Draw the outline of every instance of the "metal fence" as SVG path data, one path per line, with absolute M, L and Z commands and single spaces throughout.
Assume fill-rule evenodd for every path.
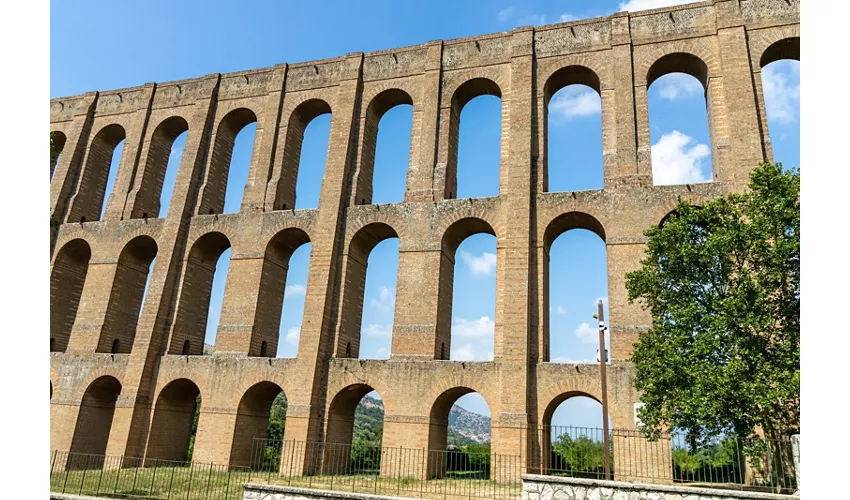
M 447 450 L 430 450 L 383 446 L 379 443 L 356 442 L 351 444 L 253 439 L 250 456 L 232 459 L 229 465 L 56 452 L 51 455 L 51 491 L 128 498 L 172 499 L 214 499 L 241 498 L 243 484 L 249 482 L 432 499 L 467 498 L 519 499 L 521 495 L 521 475 L 526 472 L 562 476 L 605 479 L 603 433 L 599 428 L 545 427 L 536 432 L 538 437 L 523 455 L 494 454 L 488 445 L 449 446 Z M 610 469 L 608 479 L 790 493 L 797 489 L 790 441 L 754 441 L 727 436 L 709 440 L 686 434 L 667 434 L 651 441 L 635 430 L 611 430 L 609 434 Z M 528 436 L 519 436 L 525 443 Z

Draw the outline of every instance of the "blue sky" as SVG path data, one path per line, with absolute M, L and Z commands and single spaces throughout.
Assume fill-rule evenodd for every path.
M 51 97 L 71 96 L 94 90 L 105 90 L 302 61 L 495 32 L 530 24 L 536 25 L 605 15 L 621 10 L 638 10 L 685 2 L 657 0 L 605 1 L 579 0 L 570 1 L 432 2 L 371 1 L 367 2 L 252 2 L 249 10 L 240 2 L 96 2 L 89 0 L 51 4 Z M 559 236 L 551 248 L 550 329 L 552 362 L 591 362 L 596 356 L 596 334 L 591 315 L 607 292 L 605 245 L 595 234 L 578 229 Z M 648 91 L 654 179 L 656 184 L 692 183 L 710 180 L 710 150 L 703 89 L 694 77 L 672 73 L 657 80 Z M 574 85 L 558 91 L 549 106 L 549 190 L 558 192 L 602 188 L 600 96 L 586 86 Z M 477 234 L 465 240 L 457 251 L 453 308 L 452 359 L 491 360 L 495 314 L 495 237 Z M 473 100 L 462 110 L 459 145 L 458 198 L 497 195 L 501 104 L 497 97 L 483 96 Z M 385 359 L 390 355 L 399 241 L 386 240 L 371 253 L 363 311 L 361 358 Z M 764 68 L 762 75 L 775 159 L 789 166 L 799 166 L 799 62 L 781 61 Z M 402 105 L 389 111 L 380 122 L 375 170 L 374 203 L 402 201 L 409 153 L 412 107 Z M 330 115 L 312 121 L 305 132 L 297 188 L 297 208 L 316 208 L 327 150 Z M 283 309 L 278 357 L 296 355 L 311 246 L 305 245 L 292 255 Z M 253 144 L 255 124 L 239 133 L 234 151 L 224 212 L 238 212 Z M 561 405 L 552 420 L 555 425 L 600 426 L 599 404 L 575 397 Z M 213 344 L 230 251 L 222 255 L 214 283 L 206 341 Z M 162 214 L 167 206 L 186 135 L 175 141 L 166 174 Z M 458 402 L 467 409 L 489 414 L 486 402 L 473 393 Z M 113 167 L 107 188 L 110 192 L 116 171 Z M 114 156 L 116 161 L 123 151 L 120 145 Z

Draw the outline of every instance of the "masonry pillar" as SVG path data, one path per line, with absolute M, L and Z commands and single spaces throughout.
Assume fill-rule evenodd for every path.
M 125 372 L 120 401 L 127 404 L 116 405 L 109 445 L 111 450 L 123 449 L 122 454 L 128 457 L 140 457 L 144 455 L 150 428 L 157 367 L 165 350 L 168 335 L 170 314 L 177 302 L 180 288 L 178 280 L 185 250 L 187 225 L 185 221 L 190 217 L 195 206 L 197 189 L 205 157 L 208 153 L 212 111 L 220 75 L 210 75 L 199 84 L 198 94 L 187 108 L 186 114 L 189 130 L 168 213 L 158 240 L 158 255 L 151 273 L 146 299 L 147 303 L 139 318 L 133 347 Z
M 307 294 L 305 298 L 305 308 L 295 372 L 299 378 L 293 385 L 296 389 L 287 394 L 288 404 L 285 440 L 306 443 L 307 449 L 299 450 L 294 447 L 282 453 L 281 463 L 294 463 L 293 471 L 311 471 L 316 469 L 321 455 L 309 448 L 322 439 L 327 383 L 325 375 L 331 353 L 335 323 L 334 312 L 340 299 L 337 294 L 340 277 L 340 258 L 343 246 L 344 205 L 348 191 L 349 171 L 353 163 L 359 100 L 362 87 L 361 80 L 363 53 L 346 55 L 334 103 L 325 176 L 320 196 L 318 217 L 316 223 L 316 237 L 312 244 Z M 298 457 L 286 456 L 296 452 Z
M 497 281 L 495 347 L 494 359 L 501 364 L 500 377 L 501 397 L 497 405 L 493 405 L 492 450 L 495 455 L 505 455 L 504 463 L 491 463 L 491 477 L 509 480 L 525 471 L 526 462 L 518 466 L 510 457 L 522 456 L 527 461 L 533 440 L 527 436 L 528 423 L 536 422 L 536 411 L 531 409 L 536 408 L 536 383 L 529 365 L 530 357 L 537 339 L 530 332 L 532 324 L 536 324 L 536 255 L 533 250 L 537 239 L 536 231 L 531 222 L 534 217 L 534 193 L 532 169 L 538 152 L 533 136 L 537 121 L 535 110 L 535 92 L 534 30 L 530 28 L 518 28 L 511 33 L 511 52 L 510 89 L 503 89 L 503 136 L 508 135 L 503 148 L 500 182 L 503 214 L 502 232 L 497 243 Z
M 423 202 L 434 201 L 443 197 L 435 193 L 433 184 L 435 164 L 436 164 L 438 124 L 440 118 L 441 100 L 442 53 L 443 41 L 433 41 L 428 44 L 424 73 L 421 78 L 419 101 L 414 102 L 413 117 L 414 137 L 412 141 L 415 145 L 407 176 L 407 184 L 405 198 L 405 202 Z
M 108 352 L 109 348 L 103 344 L 107 341 L 102 338 L 105 317 L 118 266 L 116 262 L 104 261 L 93 256 L 89 263 L 85 281 L 81 295 L 75 321 L 70 336 L 67 351 L 81 353 Z
M 609 189 L 624 186 L 652 185 L 651 172 L 639 172 L 638 159 L 634 78 L 633 69 L 631 37 L 628 13 L 615 14 L 612 20 L 611 82 L 602 82 L 603 128 L 603 158 L 605 174 L 605 187 Z
M 71 123 L 63 128 L 63 132 L 67 138 L 61 155 L 55 168 L 50 187 L 50 208 L 51 216 L 57 220 L 64 222 L 69 199 L 73 193 L 90 132 L 98 95 L 98 92 L 90 92 L 80 98 L 80 104 L 74 107 L 74 112 L 70 118 Z

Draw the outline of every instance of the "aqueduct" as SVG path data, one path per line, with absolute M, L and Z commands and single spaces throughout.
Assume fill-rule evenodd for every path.
M 385 402 L 384 446 L 429 449 L 445 447 L 446 410 L 462 395 L 475 390 L 484 397 L 493 414 L 493 452 L 522 458 L 526 470 L 539 470 L 547 443 L 535 429 L 546 427 L 554 405 L 573 394 L 600 397 L 597 366 L 549 363 L 548 246 L 563 232 L 581 227 L 599 234 L 607 249 L 612 365 L 608 372 L 613 427 L 633 429 L 635 401 L 629 353 L 639 331 L 651 325 L 647 312 L 627 301 L 624 274 L 638 267 L 644 251 L 643 229 L 660 222 L 681 197 L 697 202 L 745 187 L 749 170 L 772 155 L 760 77 L 761 67 L 778 59 L 799 59 L 799 0 L 712 0 L 683 6 L 597 18 L 329 59 L 60 98 L 51 100 L 51 129 L 58 154 L 51 157 L 50 214 L 61 223 L 51 231 L 51 450 L 183 460 L 196 397 L 202 399 L 193 459 L 226 464 L 245 461 L 245 440 L 263 433 L 272 399 L 282 390 L 289 400 L 285 439 L 299 442 L 350 441 L 351 415 L 359 397 L 374 388 Z M 670 71 L 692 74 L 704 85 L 711 138 L 713 183 L 653 187 L 646 87 Z M 547 107 L 554 92 L 571 83 L 587 84 L 602 96 L 604 190 L 559 193 L 547 192 Z M 497 237 L 497 286 L 494 359 L 490 362 L 448 361 L 453 267 L 457 245 L 468 235 L 484 232 Z M 484 93 L 502 98 L 502 121 L 499 196 L 487 198 L 455 199 L 459 110 L 471 99 Z M 390 360 L 358 360 L 366 256 L 375 245 L 389 237 L 399 238 L 399 269 Z M 377 122 L 385 111 L 398 104 L 413 105 L 413 130 L 403 203 L 371 205 Z M 274 359 L 288 256 L 307 241 L 312 247 L 302 331 L 296 359 Z M 308 122 L 323 114 L 332 113 L 327 160 L 318 209 L 294 209 L 301 140 Z M 255 143 L 240 213 L 221 214 L 235 134 L 256 121 Z M 232 253 L 214 356 L 201 355 L 215 260 L 228 248 Z M 189 131 L 167 215 L 157 217 L 168 152 L 176 136 Z M 112 192 L 105 193 L 111 153 L 121 140 L 125 141 Z M 152 262 L 145 307 L 138 312 Z M 616 471 L 649 466 L 617 463 Z

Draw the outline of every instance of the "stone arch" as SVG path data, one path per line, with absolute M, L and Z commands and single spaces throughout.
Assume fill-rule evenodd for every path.
M 549 108 L 550 102 L 556 93 L 563 89 L 572 85 L 581 85 L 591 88 L 600 98 L 600 113 L 605 114 L 605 108 L 601 102 L 602 97 L 600 76 L 593 70 L 583 65 L 569 65 L 556 70 L 547 78 L 543 88 L 543 111 L 539 121 L 542 125 L 542 143 L 543 161 L 539 163 L 543 169 L 539 174 L 545 191 L 550 191 L 549 170 L 550 157 L 549 150 Z M 599 172 L 600 178 L 604 183 L 604 172 Z M 601 117 L 600 124 L 605 123 L 605 116 Z M 601 137 L 602 130 L 600 125 L 599 133 Z M 602 158 L 602 150 L 599 157 Z M 600 168 L 604 167 L 600 163 Z
M 233 110 L 228 113 L 220 120 L 213 139 L 213 144 L 204 183 L 201 189 L 201 196 L 198 204 L 197 215 L 223 213 L 228 179 L 232 155 L 237 135 L 247 126 L 258 121 L 257 115 L 250 109 L 242 107 Z
M 121 383 L 114 376 L 104 375 L 91 382 L 87 387 L 81 401 L 70 449 L 71 456 L 68 465 L 68 469 L 82 468 L 83 464 L 81 459 L 85 459 L 85 468 L 91 468 L 93 459 L 102 463 L 103 457 L 106 452 L 117 400 L 120 395 L 122 388 Z M 89 457 L 81 455 L 98 455 L 101 457 Z
M 502 91 L 499 85 L 493 80 L 483 77 L 477 77 L 467 80 L 458 86 L 452 94 L 448 129 L 448 153 L 445 174 L 445 187 L 444 198 L 449 199 L 457 198 L 457 178 L 460 117 L 462 111 L 468 102 L 477 97 L 485 95 L 490 95 L 502 99 Z M 503 111 L 504 115 L 504 104 L 502 104 Z M 503 122 L 501 128 L 505 127 Z
M 133 239 L 125 245 L 119 256 L 104 320 L 97 347 L 95 352 L 129 353 L 131 351 L 144 296 L 146 282 L 151 271 L 150 267 L 157 254 L 157 244 L 151 236 L 141 235 Z
M 324 455 L 323 468 L 325 474 L 339 474 L 349 472 L 351 466 L 350 461 L 350 455 L 354 429 L 355 410 L 362 399 L 368 394 L 375 390 L 372 386 L 362 382 L 348 385 L 344 387 L 335 394 L 328 407 L 325 438 L 326 446 Z
M 51 272 L 50 285 L 51 298 L 50 307 L 50 327 L 51 351 L 64 352 L 68 347 L 70 336 L 75 320 L 92 252 L 88 242 L 78 237 L 64 244 L 56 254 Z
M 786 59 L 800 61 L 800 37 L 787 37 L 774 42 L 763 51 L 759 59 L 759 67 L 763 68 L 769 64 L 776 61 Z
M 296 106 L 291 113 L 287 122 L 283 151 L 282 166 L 280 177 L 277 181 L 276 192 L 273 205 L 273 210 L 280 210 L 293 209 L 296 205 L 296 188 L 300 162 L 302 145 L 305 131 L 308 125 L 316 118 L 325 114 L 332 114 L 331 106 L 325 100 L 317 98 L 309 98 Z
M 543 250 L 541 256 L 542 277 L 541 284 L 542 288 L 541 313 L 543 321 L 543 325 L 539 339 L 538 355 L 543 362 L 549 362 L 551 355 L 551 346 L 550 331 L 551 327 L 550 306 L 550 253 L 552 245 L 559 236 L 571 230 L 578 229 L 588 230 L 599 236 L 603 243 L 606 241 L 606 234 L 603 225 L 593 216 L 584 212 L 571 211 L 559 215 L 549 222 L 543 234 Z
M 282 311 L 281 307 L 284 299 L 287 274 L 291 257 L 294 252 L 304 244 L 310 243 L 310 239 L 307 233 L 301 229 L 291 227 L 280 231 L 271 238 L 265 249 L 259 289 L 257 299 L 257 310 L 248 355 L 252 356 L 273 357 L 277 351 L 279 340 L 279 333 Z M 263 343 L 266 347 L 266 353 L 261 353 Z
M 560 405 L 571 398 L 586 397 L 601 404 L 598 386 L 593 390 L 589 387 L 584 390 L 579 389 L 565 390 L 552 396 L 548 395 L 549 402 L 542 413 L 541 441 L 542 463 L 544 474 L 550 474 L 564 469 L 563 464 L 559 464 L 552 451 L 552 444 L 553 436 L 570 435 L 571 438 L 586 437 L 596 440 L 602 440 L 602 431 L 594 428 L 589 429 L 583 428 L 552 426 L 553 415 Z
M 454 221 L 444 232 L 441 239 L 441 250 L 438 283 L 439 288 L 435 342 L 435 353 L 447 354 L 451 353 L 451 328 L 455 265 L 455 255 L 458 248 L 467 238 L 476 234 L 487 234 L 497 237 L 496 233 L 491 225 L 483 219 L 471 217 L 467 217 Z
M 431 407 L 429 415 L 427 479 L 445 477 L 448 463 L 447 444 L 449 420 L 449 414 L 454 404 L 463 396 L 477 391 L 467 386 L 457 386 L 446 390 L 436 397 Z M 483 396 L 479 391 L 479 395 Z
M 197 238 L 189 251 L 185 262 L 177 308 L 173 325 L 168 354 L 182 354 L 185 341 L 190 341 L 188 355 L 203 355 L 203 344 L 214 275 L 216 271 L 216 265 L 223 252 L 231 247 L 230 240 L 221 232 L 209 232 Z
M 178 136 L 189 130 L 188 122 L 182 117 L 174 115 L 163 120 L 156 126 L 150 138 L 147 151 L 146 161 L 143 170 L 138 190 L 130 217 L 139 218 L 158 217 L 161 206 L 161 195 L 163 191 L 165 175 L 173 145 Z
M 66 135 L 61 131 L 51 131 L 52 147 L 50 161 L 50 177 L 52 181 L 56 166 L 60 157 L 64 151 L 64 148 L 67 141 Z
M 389 88 L 381 92 L 371 99 L 361 120 L 361 128 L 362 140 L 358 160 L 358 166 L 352 202 L 353 205 L 363 205 L 372 203 L 372 195 L 374 176 L 374 167 L 379 123 L 386 112 L 399 105 L 413 105 L 413 99 L 407 92 L 398 88 Z M 411 160 L 408 156 L 408 166 Z
M 169 382 L 159 392 L 155 402 L 146 451 L 146 463 L 150 465 L 153 460 L 186 461 L 196 408 L 196 402 L 200 401 L 201 392 L 196 383 L 186 378 L 179 378 Z
M 262 381 L 254 384 L 245 391 L 240 399 L 237 409 L 235 425 L 229 462 L 230 466 L 247 467 L 263 464 L 264 441 L 257 442 L 257 440 L 266 440 L 271 407 L 276 397 L 283 392 L 282 388 L 274 382 Z
M 380 222 L 375 222 L 366 225 L 358 230 L 348 243 L 347 250 L 343 256 L 343 285 L 338 332 L 335 350 L 335 356 L 339 358 L 348 357 L 359 357 L 361 334 L 360 330 L 361 326 L 368 260 L 369 256 L 374 248 L 383 241 L 390 238 L 399 238 L 398 234 L 390 225 Z
M 125 129 L 121 125 L 113 123 L 102 128 L 95 134 L 90 144 L 85 165 L 78 183 L 71 210 L 67 218 L 67 222 L 96 221 L 100 219 L 100 214 L 107 197 L 106 189 L 114 152 L 116 148 L 126 137 Z

